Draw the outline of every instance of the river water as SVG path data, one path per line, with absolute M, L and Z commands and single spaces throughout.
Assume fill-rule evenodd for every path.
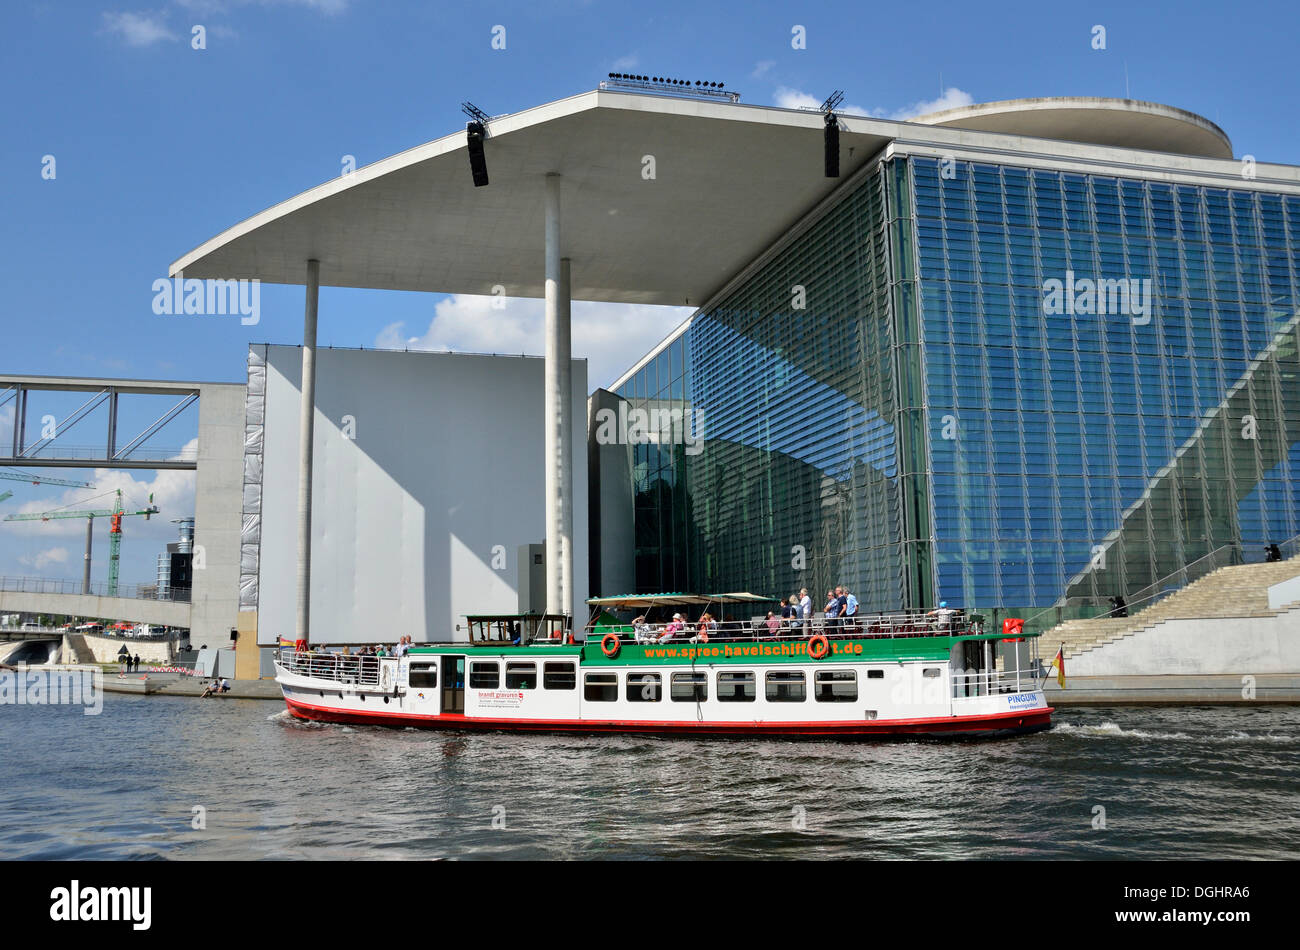
M 0 717 L 0 858 L 107 859 L 712 857 L 1282 859 L 1300 854 L 1300 709 L 1284 707 L 1184 708 L 1076 708 L 1059 711 L 1052 732 L 998 741 L 845 743 L 466 734 L 298 723 L 270 701 L 106 695 L 101 715 L 85 717 L 77 706 L 2 706 Z

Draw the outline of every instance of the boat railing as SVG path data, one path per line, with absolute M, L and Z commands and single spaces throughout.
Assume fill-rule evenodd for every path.
M 626 642 L 679 642 L 691 640 L 695 642 L 761 641 L 794 641 L 822 635 L 830 639 L 858 639 L 974 635 L 983 633 L 982 622 L 959 615 L 939 615 L 927 612 L 888 613 L 835 618 L 818 615 L 805 619 L 759 618 L 749 620 L 715 621 L 702 626 L 700 621 L 691 621 L 670 630 L 671 622 L 614 625 L 603 632 L 614 633 Z
M 287 672 L 319 679 L 325 679 L 353 685 L 379 686 L 381 677 L 381 657 L 307 651 L 295 651 L 286 649 L 281 651 L 280 665 Z

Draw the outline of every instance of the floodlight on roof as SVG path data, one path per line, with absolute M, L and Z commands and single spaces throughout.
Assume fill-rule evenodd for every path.
M 679 95 L 687 95 L 719 99 L 735 103 L 740 99 L 740 93 L 724 90 L 725 83 L 700 80 L 694 81 L 660 76 L 652 77 L 614 73 L 608 73 L 608 79 L 599 83 L 600 89 L 628 89 L 659 94 L 669 93 Z

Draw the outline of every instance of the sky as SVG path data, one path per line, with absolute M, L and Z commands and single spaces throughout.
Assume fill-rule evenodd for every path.
M 240 220 L 339 175 L 348 155 L 360 166 L 464 128 L 464 99 L 497 116 L 590 90 L 611 70 L 721 80 L 750 103 L 798 108 L 844 90 L 845 111 L 897 119 L 973 102 L 1051 95 L 1127 96 L 1185 108 L 1217 122 L 1232 139 L 1236 156 L 1300 165 L 1294 42 L 1300 31 L 1300 4 L 1265 0 L 1242 8 L 1206 2 L 864 4 L 860 2 L 636 3 L 569 0 L 462 4 L 401 0 L 7 0 L 0 11 L 0 373 L 242 381 L 249 342 L 299 343 L 302 330 L 303 288 L 263 286 L 259 323 L 244 326 L 237 317 L 155 315 L 152 285 L 175 259 Z M 473 352 L 542 353 L 542 302 L 520 298 L 495 311 L 484 298 L 321 288 L 319 339 L 321 345 L 415 347 Z M 151 491 L 167 504 L 151 523 L 125 526 L 122 581 L 151 581 L 154 557 L 176 533 L 168 519 L 193 514 L 193 475 L 139 471 L 80 473 L 96 490 L 65 490 L 0 480 L 0 514 L 74 506 L 116 486 L 142 501 Z M 591 385 L 607 385 L 690 313 L 686 309 L 574 302 L 573 354 L 588 358 Z M 80 578 L 83 523 L 0 524 L 0 574 Z M 155 441 L 179 449 L 194 437 L 194 419 L 182 414 Z M 131 422 L 148 425 L 151 407 L 131 409 Z M 91 416 L 83 424 L 88 443 L 103 429 Z M 7 410 L 0 408 L 0 438 L 8 438 Z

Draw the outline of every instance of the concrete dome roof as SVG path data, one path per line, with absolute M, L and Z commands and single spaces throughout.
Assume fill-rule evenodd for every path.
M 908 120 L 913 123 L 950 127 L 1108 146 L 1114 146 L 1227 160 L 1233 159 L 1231 140 L 1217 125 L 1196 114 L 1170 106 L 1138 100 L 1091 97 L 1046 97 L 1008 100 L 965 106 L 924 115 Z

